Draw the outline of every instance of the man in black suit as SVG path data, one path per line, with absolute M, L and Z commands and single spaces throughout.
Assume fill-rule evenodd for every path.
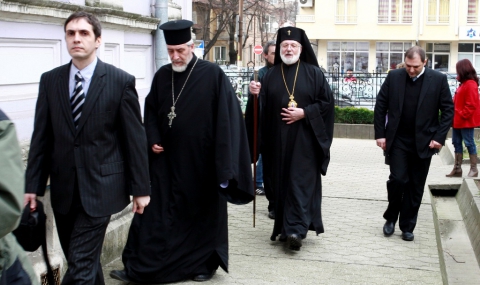
M 96 49 L 101 45 L 101 26 L 96 16 L 83 12 L 76 12 L 67 19 L 64 26 L 67 49 L 72 58 L 71 62 L 45 73 L 41 77 L 26 177 L 25 205 L 29 203 L 32 210 L 36 207 L 36 195 L 43 197 L 48 177 L 50 177 L 51 200 L 59 237 L 68 265 L 62 284 L 104 284 L 100 261 L 101 250 L 108 223 L 112 214 L 120 211 L 129 204 L 131 194 L 133 198 L 133 211 L 139 213 L 148 205 L 150 198 L 146 135 L 143 127 L 134 77 L 115 67 L 100 61 L 96 56 Z
M 390 158 L 390 174 L 387 186 L 389 204 L 383 216 L 386 220 L 383 230 L 386 237 L 394 234 L 395 224 L 398 218 L 403 240 L 410 241 L 414 239 L 413 231 L 415 227 L 427 177 L 432 155 L 438 152 L 444 143 L 453 118 L 453 104 L 446 76 L 438 72 L 425 67 L 426 61 L 425 51 L 420 46 L 413 46 L 405 52 L 405 69 L 390 70 L 377 96 L 374 115 L 375 136 L 377 145 L 383 149 Z M 388 113 L 388 124 L 385 128 L 387 111 Z M 439 110 L 442 114 L 439 122 Z

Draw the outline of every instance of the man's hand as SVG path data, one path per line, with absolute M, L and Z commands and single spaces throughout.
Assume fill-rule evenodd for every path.
M 284 122 L 285 120 L 287 124 L 291 124 L 295 122 L 304 118 L 305 117 L 304 112 L 305 111 L 301 108 L 296 108 L 290 107 L 288 108 L 282 108 L 282 113 L 280 114 L 284 117 L 282 119 Z
M 259 82 L 251 81 L 249 85 L 249 92 L 254 95 L 256 95 L 258 96 L 260 92 L 261 87 L 261 83 Z
M 159 153 L 164 151 L 164 149 L 161 145 L 155 144 L 152 146 L 152 150 L 155 154 L 159 154 Z
M 33 212 L 36 210 L 36 204 L 37 206 L 36 199 L 36 194 L 31 193 L 27 193 L 25 194 L 24 195 L 24 208 L 29 202 L 30 204 L 30 211 Z
M 386 150 L 386 140 L 385 138 L 381 138 L 376 140 L 377 146 L 381 147 L 384 150 Z
M 433 140 L 432 139 L 429 145 L 430 148 L 439 149 L 443 148 L 442 147 L 442 144 L 439 143 Z
M 148 205 L 150 201 L 150 196 L 134 196 L 133 199 L 133 210 L 131 211 L 141 214 L 143 214 L 144 210 L 145 207 L 148 206 Z

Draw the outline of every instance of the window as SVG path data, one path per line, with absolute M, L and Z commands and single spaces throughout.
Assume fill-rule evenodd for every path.
M 223 60 L 224 62 L 226 59 L 226 47 L 222 46 L 215 46 L 214 49 L 214 58 L 215 62 L 220 63 L 218 64 L 223 64 Z M 222 62 L 219 62 L 220 61 Z
M 356 0 L 337 0 L 336 14 L 335 21 L 337 23 L 356 23 L 357 21 L 357 15 Z
M 448 0 L 428 0 L 428 11 L 427 22 L 430 23 L 449 23 L 449 11 L 450 1 Z
M 338 71 L 342 73 L 346 72 L 347 70 L 351 68 L 355 71 L 368 71 L 369 42 L 327 42 L 327 67 L 329 72 Z
M 459 43 L 458 46 L 458 60 L 465 59 L 469 59 L 476 70 L 480 70 L 480 43 Z
M 218 14 L 216 17 L 216 24 L 217 30 L 222 29 L 223 16 L 222 14 Z
M 276 22 L 276 17 L 274 16 L 267 16 L 267 18 L 265 24 L 265 31 L 268 33 L 274 33 L 276 32 L 276 28 L 278 28 L 278 24 Z
M 478 23 L 478 0 L 469 0 L 468 3 L 468 8 L 467 23 L 474 23 L 474 24 Z
M 378 13 L 378 23 L 412 23 L 412 0 L 379 0 Z
M 386 72 L 391 69 L 396 69 L 396 65 L 404 61 L 404 52 L 413 45 L 409 42 L 376 42 L 376 72 Z
M 448 71 L 449 64 L 450 44 L 448 43 L 427 43 L 426 48 L 426 55 L 428 59 L 427 66 L 430 68 L 435 69 L 439 71 Z

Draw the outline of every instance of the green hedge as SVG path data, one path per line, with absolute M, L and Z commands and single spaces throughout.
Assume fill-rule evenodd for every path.
M 365 108 L 345 107 L 341 107 L 335 106 L 335 123 L 358 124 L 373 124 L 374 120 L 374 112 L 370 110 Z

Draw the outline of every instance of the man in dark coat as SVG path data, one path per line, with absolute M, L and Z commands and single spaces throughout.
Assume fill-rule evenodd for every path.
M 165 23 L 159 27 L 163 30 L 171 63 L 160 68 L 155 75 L 150 92 L 145 100 L 145 124 L 150 155 L 150 173 L 152 188 L 152 202 L 143 215 L 135 215 L 131 226 L 127 243 L 122 256 L 125 270 L 115 270 L 110 273 L 113 278 L 141 283 L 169 283 L 191 278 L 196 281 L 210 280 L 219 266 L 228 272 L 228 248 L 227 201 L 238 204 L 244 204 L 253 200 L 253 188 L 247 138 L 242 113 L 231 84 L 223 71 L 215 64 L 199 59 L 193 54 L 194 46 L 191 36 L 192 21 L 179 20 Z
M 136 213 L 141 213 L 150 200 L 150 192 L 145 132 L 142 123 L 139 103 L 133 76 L 111 65 L 102 62 L 96 56 L 96 50 L 101 44 L 101 24 L 94 15 L 81 11 L 72 14 L 66 21 L 64 26 L 67 49 L 72 58 L 71 62 L 43 74 L 41 78 L 35 116 L 34 129 L 31 142 L 26 175 L 25 205 L 29 202 L 32 209 L 36 208 L 36 195 L 44 196 L 48 178 L 50 178 L 51 200 L 58 234 L 68 265 L 62 284 L 105 284 L 100 261 L 102 246 L 111 215 L 124 209 L 130 202 L 130 195 L 133 196 L 133 208 Z
M 447 133 L 450 128 L 453 117 L 453 105 L 452 98 L 445 75 L 425 67 L 426 61 L 425 51 L 421 47 L 415 46 L 405 52 L 405 68 L 392 70 L 388 74 L 377 96 L 374 114 L 375 137 L 377 145 L 385 151 L 390 161 L 390 174 L 387 186 L 389 204 L 383 216 L 386 221 L 383 230 L 386 237 L 394 234 L 395 224 L 398 218 L 403 240 L 410 241 L 414 239 L 413 231 L 415 227 L 432 156 L 444 145 Z M 385 128 L 387 114 L 388 112 L 388 123 Z M 442 114 L 439 122 L 439 110 Z
M 271 178 L 273 188 L 275 192 L 275 221 L 271 240 L 275 240 L 279 234 L 281 241 L 289 240 L 289 247 L 294 250 L 299 250 L 309 230 L 314 230 L 317 235 L 324 232 L 321 214 L 321 203 L 322 193 L 321 174 L 325 176 L 330 157 L 329 150 L 332 142 L 334 121 L 334 101 L 330 87 L 319 67 L 311 45 L 303 30 L 295 27 L 287 27 L 278 29 L 275 60 L 275 64 L 262 79 L 260 95 L 261 146 L 265 175 Z
M 263 160 L 259 149 L 257 148 L 258 159 L 253 157 L 254 133 L 254 96 L 259 93 L 260 88 L 257 85 L 252 75 L 251 81 L 249 85 L 249 94 L 245 112 L 245 121 L 250 150 L 253 162 L 257 161 L 256 170 L 256 195 L 265 195 L 269 202 L 268 207 L 268 218 L 275 219 L 275 206 L 274 193 L 271 184 L 270 177 L 267 177 L 263 171 Z M 266 66 L 265 66 L 258 70 L 258 82 L 260 82 L 270 67 L 271 68 L 274 64 L 276 42 L 272 40 L 266 43 L 263 48 L 263 55 L 266 61 Z M 257 119 L 257 127 L 258 125 L 258 117 Z

